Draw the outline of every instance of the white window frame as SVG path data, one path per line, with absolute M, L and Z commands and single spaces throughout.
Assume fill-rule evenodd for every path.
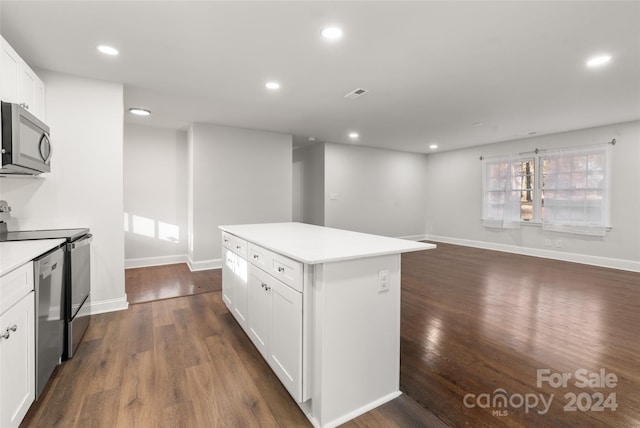
M 577 225 L 562 225 L 545 223 L 543 216 L 543 196 L 544 164 L 546 159 L 555 156 L 556 150 L 544 152 L 538 151 L 509 156 L 503 156 L 493 159 L 488 159 L 482 166 L 483 177 L 482 182 L 482 218 L 484 226 L 498 228 L 519 228 L 513 222 L 501 221 L 505 219 L 488 218 L 487 213 L 488 194 L 492 191 L 485 187 L 487 182 L 485 175 L 487 164 L 522 162 L 533 160 L 534 172 L 534 183 L 532 191 L 532 220 L 523 220 L 520 214 L 520 224 L 539 226 L 546 230 L 560 232 L 603 236 L 604 232 L 611 229 L 610 219 L 611 203 L 610 191 L 611 179 L 611 144 L 607 144 L 606 148 L 602 146 L 601 151 L 605 152 L 605 179 L 604 206 L 605 212 L 603 224 L 595 225 L 591 224 Z M 597 147 L 586 148 L 581 146 L 576 148 L 560 149 L 569 154 L 575 152 L 576 154 L 591 150 L 597 151 Z

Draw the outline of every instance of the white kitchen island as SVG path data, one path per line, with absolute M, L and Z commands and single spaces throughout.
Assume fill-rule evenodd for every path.
M 298 223 L 274 223 L 222 226 L 223 272 L 223 301 L 315 427 L 331 427 L 339 425 L 399 396 L 400 348 L 400 254 L 406 252 L 433 249 L 436 245 Z

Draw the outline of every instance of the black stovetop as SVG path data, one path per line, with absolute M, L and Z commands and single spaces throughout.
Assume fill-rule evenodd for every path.
M 48 239 L 65 239 L 69 242 L 72 242 L 89 233 L 89 228 L 79 228 L 77 229 L 61 229 L 39 230 L 16 231 L 12 231 L 0 234 L 0 242 Z

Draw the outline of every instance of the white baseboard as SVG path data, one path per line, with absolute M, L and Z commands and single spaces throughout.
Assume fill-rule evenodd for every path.
M 424 234 L 422 235 L 412 235 L 408 236 L 398 237 L 398 239 L 402 239 L 414 241 L 421 241 L 426 240 L 428 239 L 428 235 Z
M 142 258 L 126 259 L 125 262 L 125 269 L 145 267 L 165 265 L 180 263 L 188 263 L 188 258 L 186 254 L 182 255 L 177 255 L 163 256 Z
M 91 315 L 117 311 L 123 310 L 127 310 L 129 305 L 126 294 L 122 297 L 118 298 L 99 301 L 91 301 L 90 304 L 89 311 Z
M 222 263 L 221 259 L 213 259 L 201 261 L 194 261 L 188 257 L 187 263 L 191 271 L 197 271 L 215 269 L 219 269 L 222 267 Z
M 609 268 L 636 272 L 640 272 L 640 262 L 631 260 L 620 259 L 595 256 L 573 253 L 568 253 L 552 250 L 533 248 L 487 242 L 433 235 L 427 235 L 425 239 L 431 241 L 446 243 L 498 251 L 551 259 Z

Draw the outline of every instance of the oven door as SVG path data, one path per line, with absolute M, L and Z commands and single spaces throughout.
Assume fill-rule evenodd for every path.
M 90 293 L 91 274 L 90 273 L 90 244 L 92 241 L 92 235 L 88 234 L 73 242 L 67 244 L 68 248 L 70 264 L 70 280 L 68 285 L 70 286 L 70 303 L 68 317 L 69 321 L 73 320 Z
M 89 325 L 91 316 L 89 308 L 90 304 L 90 244 L 92 240 L 92 234 L 87 234 L 79 239 L 67 244 L 67 252 L 69 263 L 68 267 L 67 286 L 67 301 L 66 305 L 67 315 L 67 320 L 65 332 L 65 344 L 62 359 L 65 360 L 72 358 L 83 336 Z

